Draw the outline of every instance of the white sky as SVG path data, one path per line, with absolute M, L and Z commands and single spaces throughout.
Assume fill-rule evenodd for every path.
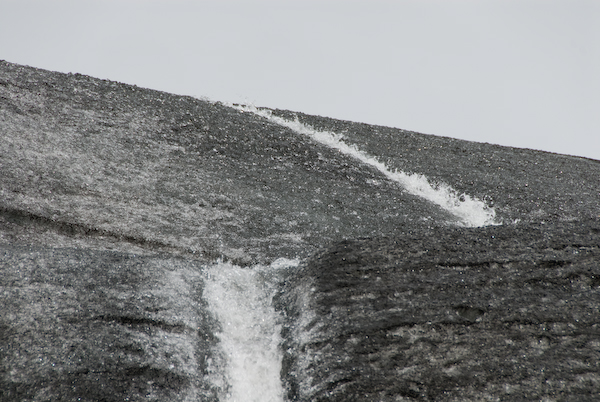
M 596 0 L 277 0 L 248 1 L 235 0 L 0 0 L 0 59 L 56 71 L 80 73 L 156 89 L 215 100 L 248 103 L 483 142 L 538 149 L 600 159 L 600 1 Z

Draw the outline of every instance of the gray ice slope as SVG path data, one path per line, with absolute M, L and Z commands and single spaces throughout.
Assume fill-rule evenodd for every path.
M 282 376 L 292 400 L 462 400 L 503 399 L 597 400 L 599 393 L 598 363 L 598 218 L 600 214 L 600 164 L 596 160 L 476 143 L 277 110 L 273 113 L 301 121 L 318 129 L 333 131 L 393 168 L 422 175 L 480 199 L 495 208 L 500 227 L 473 229 L 454 227 L 456 217 L 412 195 L 371 168 L 270 121 L 220 104 L 77 75 L 66 75 L 0 61 L 0 382 L 0 400 L 214 400 L 222 383 L 213 370 L 216 323 L 203 302 L 203 266 L 220 258 L 244 265 L 286 257 L 308 258 L 300 270 L 283 284 L 278 307 L 287 314 L 283 337 L 289 346 Z M 307 308 L 296 308 L 300 298 Z

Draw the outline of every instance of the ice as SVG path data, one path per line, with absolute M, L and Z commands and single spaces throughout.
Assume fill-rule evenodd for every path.
M 253 106 L 229 105 L 239 110 L 256 114 L 280 125 L 287 127 L 320 143 L 326 145 L 358 160 L 376 169 L 390 180 L 398 183 L 406 189 L 409 193 L 423 198 L 439 206 L 459 218 L 464 226 L 473 227 L 487 226 L 496 224 L 495 219 L 495 210 L 476 198 L 466 194 L 460 194 L 448 184 L 442 183 L 433 186 L 424 175 L 415 173 L 409 174 L 397 170 L 393 171 L 375 157 L 363 152 L 354 145 L 345 143 L 341 135 L 328 131 L 320 131 L 300 122 L 297 118 L 293 121 L 272 114 L 271 110 L 265 109 L 259 109 Z

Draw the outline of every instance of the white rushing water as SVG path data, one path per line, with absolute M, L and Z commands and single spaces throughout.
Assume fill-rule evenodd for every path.
M 217 353 L 220 357 L 213 362 L 214 381 L 216 386 L 222 390 L 219 400 L 234 402 L 281 402 L 285 398 L 280 376 L 282 362 L 281 339 L 281 318 L 271 303 L 281 276 L 281 270 L 298 266 L 298 260 L 279 259 L 269 266 L 240 267 L 229 263 L 219 262 L 207 268 L 203 296 L 210 310 L 219 323 L 220 331 L 216 334 L 219 340 Z M 459 195 L 451 186 L 444 184 L 433 186 L 424 175 L 409 174 L 396 170 L 392 171 L 375 157 L 363 152 L 354 145 L 345 143 L 341 135 L 327 131 L 319 131 L 296 120 L 289 120 L 275 116 L 268 110 L 245 106 L 234 106 L 240 110 L 254 113 L 330 147 L 376 169 L 388 179 L 400 184 L 411 194 L 419 196 L 436 204 L 458 217 L 465 226 L 482 226 L 494 224 L 495 211 L 477 199 L 465 194 Z
M 287 127 L 300 134 L 305 135 L 322 144 L 326 145 L 358 160 L 376 169 L 390 180 L 400 184 L 409 193 L 423 198 L 439 206 L 459 218 L 464 226 L 477 227 L 496 224 L 495 219 L 495 210 L 487 205 L 482 201 L 467 194 L 460 194 L 448 184 L 442 183 L 433 186 L 424 175 L 415 173 L 411 174 L 396 170 L 393 171 L 375 157 L 363 152 L 354 145 L 345 143 L 342 135 L 327 131 L 319 131 L 302 123 L 298 119 L 288 120 L 272 114 L 271 110 L 258 108 L 251 106 L 228 105 L 241 111 L 250 112 L 283 126 Z
M 226 384 L 216 384 L 223 388 L 223 395 L 219 395 L 222 401 L 239 402 L 282 402 L 284 394 L 280 378 L 282 356 L 280 348 L 280 317 L 271 304 L 275 293 L 280 270 L 298 266 L 298 260 L 282 259 L 277 260 L 269 266 L 242 267 L 221 262 L 207 268 L 204 295 L 210 310 L 220 323 L 221 329 L 218 333 L 220 352 L 223 356 L 223 367 L 216 367 L 218 371 L 223 371 Z

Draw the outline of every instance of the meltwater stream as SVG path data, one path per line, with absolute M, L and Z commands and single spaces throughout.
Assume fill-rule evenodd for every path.
M 329 131 L 320 131 L 302 123 L 298 120 L 288 120 L 272 114 L 271 110 L 258 108 L 251 106 L 231 105 L 230 106 L 245 112 L 251 112 L 275 123 L 289 128 L 298 133 L 305 135 L 318 142 L 336 150 L 376 169 L 388 179 L 401 185 L 410 194 L 421 197 L 439 206 L 459 218 L 463 225 L 469 227 L 476 227 L 492 225 L 496 224 L 495 219 L 495 209 L 486 205 L 483 201 L 466 194 L 460 194 L 448 184 L 442 183 L 433 186 L 424 175 L 414 173 L 410 174 L 396 170 L 392 171 L 375 157 L 364 152 L 352 144 L 348 144 L 343 141 L 343 136 Z
M 284 391 L 280 377 L 282 365 L 281 336 L 281 318 L 271 305 L 283 270 L 299 266 L 299 261 L 281 258 L 268 266 L 240 267 L 229 263 L 219 262 L 207 268 L 204 296 L 210 310 L 219 323 L 217 361 L 213 362 L 213 384 L 222 391 L 218 398 L 222 401 L 241 402 L 280 402 L 284 400 Z M 292 121 L 272 115 L 271 111 L 254 107 L 229 105 L 241 111 L 254 113 L 330 147 L 376 169 L 388 179 L 398 183 L 410 193 L 434 203 L 458 217 L 464 226 L 482 226 L 495 224 L 495 211 L 483 202 L 466 194 L 459 195 L 453 188 L 445 184 L 433 186 L 424 175 L 410 174 L 399 171 L 392 171 L 375 157 L 367 154 L 353 145 L 344 143 L 342 136 L 332 132 L 318 131 L 296 120 Z
M 206 280 L 204 295 L 211 311 L 220 324 L 220 330 L 217 334 L 221 358 L 214 369 L 222 373 L 222 383 L 214 385 L 223 390 L 220 400 L 235 402 L 282 402 L 284 393 L 280 378 L 282 359 L 280 347 L 280 317 L 274 309 L 272 303 L 281 270 L 298 266 L 299 261 L 280 258 L 269 266 L 257 265 L 253 267 L 243 267 L 221 262 L 210 267 L 206 272 Z M 219 382 L 221 376 L 215 376 Z

